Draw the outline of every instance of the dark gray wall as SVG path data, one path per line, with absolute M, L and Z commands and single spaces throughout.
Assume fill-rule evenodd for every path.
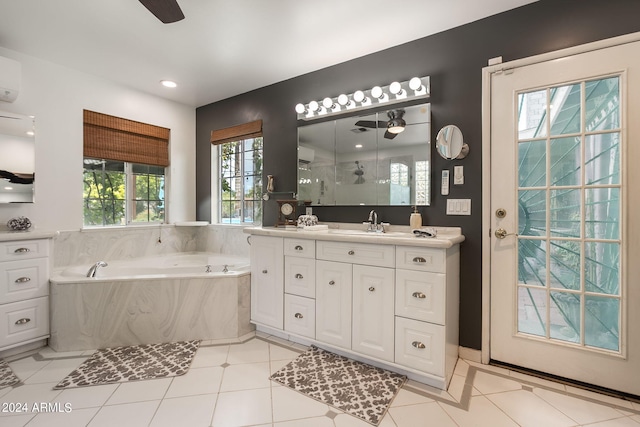
M 274 174 L 278 191 L 295 191 L 297 174 L 296 144 L 297 140 L 295 105 L 299 102 L 347 93 L 396 80 L 406 80 L 414 76 L 431 75 L 432 98 L 432 141 L 439 129 L 446 124 L 455 124 L 460 127 L 470 147 L 470 154 L 464 160 L 447 162 L 432 151 L 433 167 L 432 206 L 420 208 L 425 225 L 461 226 L 466 239 L 461 250 L 460 345 L 480 350 L 482 309 L 481 296 L 482 259 L 481 254 L 482 170 L 481 151 L 481 70 L 490 58 L 501 56 L 508 61 L 624 34 L 640 31 L 640 0 L 543 0 L 538 2 L 457 28 L 301 76 L 206 106 L 197 109 L 197 185 L 196 189 L 198 220 L 210 220 L 210 131 L 258 119 L 263 119 L 264 153 L 264 174 Z M 458 164 L 465 166 L 465 185 L 451 187 L 449 198 L 470 198 L 472 202 L 472 216 L 445 216 L 446 197 L 439 195 L 440 171 Z M 359 222 L 365 219 L 371 207 L 354 206 L 350 207 L 315 207 L 314 212 L 323 221 Z M 380 218 L 391 223 L 408 225 L 410 210 L 405 207 L 382 207 L 375 207 Z M 265 203 L 265 225 L 272 225 L 276 218 L 275 202 Z

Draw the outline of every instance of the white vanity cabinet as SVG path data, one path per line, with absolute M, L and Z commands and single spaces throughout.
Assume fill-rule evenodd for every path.
M 284 245 L 284 239 L 280 237 L 269 237 L 252 235 L 250 251 L 251 263 L 251 321 L 283 330 L 284 322 L 284 301 L 283 297 L 284 289 L 284 255 L 283 251 Z
M 293 333 L 310 338 L 315 338 L 316 304 L 315 298 L 316 294 L 316 276 L 315 243 L 307 240 L 284 238 L 285 273 L 284 282 L 285 286 L 284 305 L 284 330 Z
M 36 239 L 32 240 L 0 241 L 0 351 L 37 341 L 46 339 L 49 334 L 49 239 Z
M 322 260 L 316 260 L 316 340 L 347 349 L 351 349 L 352 325 L 352 299 L 353 277 L 353 264 Z

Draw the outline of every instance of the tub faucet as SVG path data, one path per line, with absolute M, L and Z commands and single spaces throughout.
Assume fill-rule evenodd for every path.
M 109 265 L 105 262 L 103 261 L 99 261 L 92 265 L 91 267 L 88 271 L 86 277 L 88 277 L 92 278 L 96 276 L 97 271 L 99 267 L 105 267 Z
M 222 271 L 224 273 L 228 273 L 229 269 L 228 271 L 228 266 L 229 265 L 225 264 Z

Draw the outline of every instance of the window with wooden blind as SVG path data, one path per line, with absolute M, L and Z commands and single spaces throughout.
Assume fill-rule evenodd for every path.
M 102 226 L 153 223 L 165 223 L 165 169 L 169 164 L 169 129 L 91 111 L 84 110 L 84 156 L 83 169 L 84 191 L 83 200 L 84 226 Z

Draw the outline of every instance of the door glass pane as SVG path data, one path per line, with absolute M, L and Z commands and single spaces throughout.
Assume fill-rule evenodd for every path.
M 612 133 L 591 135 L 586 137 L 585 152 L 585 181 L 587 185 L 603 185 L 620 184 L 619 144 L 620 134 L 616 132 Z
M 518 170 L 519 182 L 519 187 L 537 187 L 546 185 L 546 140 L 539 141 L 523 142 L 518 144 L 519 166 Z
M 619 277 L 620 245 L 617 243 L 587 242 L 585 245 L 585 265 L 584 269 L 586 290 L 589 292 L 594 292 L 612 295 L 619 295 L 620 284 Z
M 550 338 L 569 342 L 580 343 L 580 326 L 581 310 L 580 299 L 578 295 L 564 292 L 550 292 L 550 299 L 551 308 L 550 313 Z
M 519 208 L 518 219 L 518 234 L 524 236 L 545 236 L 547 228 L 546 223 L 546 191 L 542 190 L 520 190 L 518 195 L 519 199 L 518 210 Z
M 529 240 L 519 239 L 518 244 L 518 279 L 520 284 L 546 286 L 546 249 L 544 240 Z
M 587 238 L 600 239 L 619 239 L 619 204 L 619 188 L 599 188 L 595 189 L 585 189 L 585 232 Z
M 519 287 L 518 292 L 518 332 L 541 336 L 546 336 L 546 317 L 547 295 L 545 290 L 525 287 Z
M 573 241 L 551 240 L 550 245 L 550 255 L 551 269 L 550 286 L 553 288 L 580 290 L 580 264 L 581 254 L 579 241 Z
M 590 132 L 614 129 L 620 128 L 620 114 L 619 103 L 620 99 L 619 76 L 608 78 L 595 80 L 586 82 L 585 87 L 585 100 L 586 110 L 585 114 L 586 126 L 586 130 Z
M 576 190 L 568 189 L 550 190 L 550 227 L 552 236 L 561 237 L 580 237 L 581 213 L 581 191 L 577 189 Z
M 527 93 L 519 94 L 518 99 L 518 139 L 520 140 L 547 136 L 546 135 L 547 90 L 542 90 Z
M 551 102 L 549 108 L 550 110 L 551 136 L 575 133 L 580 132 L 581 114 L 580 106 L 581 104 L 581 84 L 573 84 L 573 85 L 557 87 L 550 89 Z
M 585 310 L 585 344 L 589 346 L 617 351 L 620 347 L 619 321 L 620 315 L 620 300 L 616 298 L 611 298 L 592 296 L 587 296 Z
M 567 138 L 552 139 L 550 149 L 550 182 L 551 186 L 573 186 L 580 185 L 581 181 L 581 156 L 580 137 L 571 137 Z

